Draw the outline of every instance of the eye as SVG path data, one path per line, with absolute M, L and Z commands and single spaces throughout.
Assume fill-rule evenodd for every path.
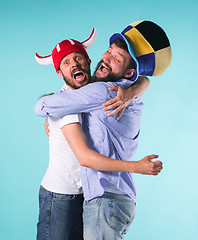
M 76 59 L 77 60 L 82 60 L 82 57 L 81 56 L 77 56 Z
M 115 61 L 120 62 L 122 62 L 117 58 L 115 56 L 114 60 L 115 58 Z
M 64 64 L 67 64 L 65 65 L 69 64 L 69 62 L 67 59 Z

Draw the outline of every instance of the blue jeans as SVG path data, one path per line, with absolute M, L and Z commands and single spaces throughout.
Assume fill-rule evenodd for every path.
M 50 192 L 44 189 L 41 185 L 39 195 L 39 220 L 37 226 L 37 240 L 83 240 L 83 225 L 82 221 L 83 203 L 83 195 L 81 194 L 73 195 L 61 194 Z
M 106 192 L 102 197 L 95 198 L 89 201 L 84 201 L 83 219 L 84 225 L 84 240 L 119 240 L 124 238 L 124 234 L 126 234 L 129 228 L 129 227 L 133 220 L 135 215 L 135 201 L 130 198 L 126 195 L 117 194 Z

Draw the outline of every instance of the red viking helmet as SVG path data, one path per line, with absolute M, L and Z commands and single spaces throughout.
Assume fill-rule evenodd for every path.
M 39 56 L 36 52 L 35 57 L 38 63 L 43 65 L 47 65 L 54 64 L 54 66 L 57 72 L 59 69 L 60 63 L 63 58 L 64 57 L 69 54 L 75 52 L 79 52 L 83 54 L 85 56 L 89 63 L 91 62 L 87 53 L 86 50 L 87 49 L 92 46 L 96 39 L 97 35 L 96 29 L 94 27 L 89 38 L 81 43 L 77 41 L 72 39 L 64 40 L 56 45 L 52 52 L 52 54 L 44 57 Z

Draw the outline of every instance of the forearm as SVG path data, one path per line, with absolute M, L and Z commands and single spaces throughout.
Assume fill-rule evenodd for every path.
M 162 162 L 158 160 L 154 162 L 150 160 L 152 160 L 158 158 L 158 155 L 154 155 L 154 154 L 147 156 L 142 159 L 138 161 L 129 161 L 113 159 L 102 155 L 96 152 L 91 150 L 86 146 L 85 147 L 86 149 L 81 148 L 80 151 L 76 152 L 75 153 L 79 161 L 80 165 L 86 167 L 97 170 L 101 171 L 120 172 L 128 172 L 141 174 L 148 175 L 157 175 L 161 172 L 162 168 Z
M 136 172 L 136 168 L 137 162 L 130 162 L 122 160 L 118 160 L 107 157 L 100 154 L 96 152 L 89 149 L 85 150 L 87 151 L 82 151 L 82 153 L 78 155 L 77 155 L 80 165 L 86 167 L 101 171 L 108 171 L 129 172 Z
M 83 132 L 80 124 L 78 123 L 74 123 L 65 126 L 61 129 L 66 139 L 72 150 L 76 156 L 81 166 L 82 166 L 102 171 L 112 171 L 131 172 L 135 172 L 136 168 L 136 162 L 131 162 L 120 160 L 113 159 L 100 154 L 90 149 L 87 145 L 86 139 Z
M 45 96 L 39 99 L 36 104 L 35 107 L 34 112 L 35 110 L 36 115 L 44 117 L 55 117 L 59 118 L 69 114 L 72 114 L 84 112 L 88 112 L 102 108 L 102 103 L 112 97 L 107 94 L 108 90 L 105 86 L 101 85 L 94 84 L 90 84 L 88 85 L 83 87 L 79 89 L 71 91 L 61 91 L 54 94 L 50 96 Z
M 63 127 L 62 131 L 66 139 L 72 150 L 76 156 L 81 166 L 82 166 L 102 171 L 109 171 L 128 172 L 144 174 L 152 175 L 156 175 L 162 170 L 162 165 L 160 161 L 152 162 L 151 160 L 158 157 L 157 155 L 153 155 L 147 156 L 142 159 L 138 161 L 128 162 L 129 161 L 119 160 L 113 159 L 102 155 L 88 148 L 85 137 L 80 124 L 78 123 L 72 123 L 74 124 L 69 124 Z
M 143 94 L 148 88 L 150 84 L 150 79 L 146 77 L 142 76 L 139 76 L 136 82 L 128 89 L 131 93 L 132 97 L 134 94 L 134 97 L 137 97 Z
M 89 151 L 84 151 L 84 155 L 82 154 L 78 156 L 78 158 L 80 165 L 86 167 L 101 171 L 106 171 L 115 172 L 113 171 L 120 172 L 128 172 L 141 174 L 148 175 L 157 175 L 161 172 L 162 168 L 162 162 L 158 161 L 152 162 L 151 160 L 159 157 L 157 156 L 159 155 L 149 155 L 138 161 L 130 161 L 132 162 L 122 160 L 118 160 L 107 157 L 104 156 L 100 154 L 89 149 L 86 149 Z
M 132 86 L 127 89 L 123 89 L 122 87 L 118 86 L 113 86 L 109 87 L 109 90 L 113 91 L 117 91 L 117 96 L 104 103 L 103 104 L 103 110 L 105 111 L 113 109 L 113 110 L 106 115 L 109 116 L 113 116 L 113 115 L 118 113 L 116 120 L 119 120 L 126 107 L 136 98 L 141 95 L 146 91 L 150 84 L 150 80 L 147 77 L 139 76 L 137 80 Z

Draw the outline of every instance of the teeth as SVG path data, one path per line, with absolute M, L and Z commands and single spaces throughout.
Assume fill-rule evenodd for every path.
M 76 75 L 80 74 L 84 75 L 82 71 L 78 70 L 77 70 L 73 72 L 73 76 L 76 77 Z
M 74 72 L 74 74 L 82 73 L 80 72 L 82 71 L 78 71 Z
M 106 66 L 106 64 L 102 63 L 102 66 L 108 69 L 109 71 L 109 67 Z
M 78 81 L 82 81 L 84 79 L 84 75 L 83 71 L 79 70 L 74 70 L 73 75 L 75 80 Z

